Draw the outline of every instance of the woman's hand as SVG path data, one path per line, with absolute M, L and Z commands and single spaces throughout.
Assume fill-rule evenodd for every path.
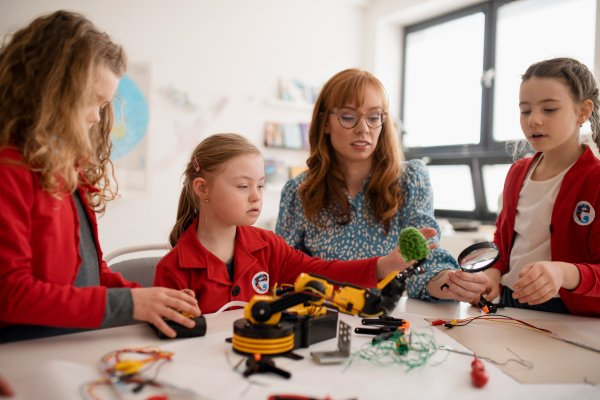
M 521 303 L 527 303 L 531 305 L 535 305 L 543 303 L 549 300 L 556 295 L 561 287 L 572 290 L 578 286 L 581 278 L 578 268 L 573 264 L 558 262 L 541 261 L 527 264 L 519 274 L 519 280 L 513 286 L 513 298 L 518 300 Z
M 488 278 L 486 274 L 482 272 L 472 273 L 468 273 L 461 270 L 444 270 L 439 273 L 430 279 L 427 286 L 430 295 L 438 298 L 449 299 L 453 299 L 466 302 L 471 302 L 480 298 L 482 292 L 484 292 Z M 449 286 L 442 289 L 444 283 Z
M 131 289 L 134 307 L 133 318 L 140 321 L 149 322 L 166 335 L 172 338 L 176 336 L 176 332 L 166 324 L 163 318 L 166 318 L 186 327 L 191 328 L 195 327 L 195 322 L 191 319 L 181 314 L 178 310 L 189 313 L 197 317 L 201 315 L 198 303 L 194 296 L 189 293 L 190 289 L 177 290 L 158 287 L 151 288 L 139 288 Z
M 404 270 L 417 261 L 415 260 L 406 262 L 400 252 L 400 248 L 396 247 L 392 252 L 385 256 L 381 257 L 377 260 L 376 275 L 376 280 L 381 280 L 394 271 L 402 271 Z M 423 228 L 418 231 L 427 239 L 437 236 L 437 231 L 432 228 Z M 434 243 L 429 245 L 429 249 L 432 250 L 438 246 Z

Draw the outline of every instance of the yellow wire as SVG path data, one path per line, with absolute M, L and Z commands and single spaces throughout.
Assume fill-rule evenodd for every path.
M 477 319 L 491 322 L 506 323 L 517 325 L 533 330 L 539 333 L 542 333 L 550 335 L 552 333 L 540 329 L 536 327 L 525 324 L 519 321 L 507 319 L 503 319 L 499 317 L 489 318 L 473 317 L 469 317 L 471 318 L 467 318 L 460 320 L 452 320 L 451 322 L 453 325 L 460 324 Z
M 507 320 L 487 319 L 483 319 L 492 322 L 507 323 L 521 326 L 535 331 L 540 333 L 549 334 L 549 332 L 544 331 L 538 328 L 524 324 L 518 321 Z

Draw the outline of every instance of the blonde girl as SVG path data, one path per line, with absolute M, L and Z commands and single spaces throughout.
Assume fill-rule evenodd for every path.
M 142 288 L 111 271 L 103 260 L 97 234 L 96 213 L 102 213 L 106 203 L 117 195 L 111 188 L 111 141 L 109 135 L 113 122 L 112 99 L 126 67 L 124 50 L 81 14 L 59 11 L 38 18 L 11 36 L 0 51 L 0 239 L 0 342 L 60 334 L 83 328 L 106 327 L 130 323 L 135 320 L 152 322 L 167 335 L 174 336 L 175 332 L 164 323 L 163 316 L 191 327 L 193 322 L 177 313 L 173 308 L 200 315 L 195 299 L 188 294 L 164 288 Z

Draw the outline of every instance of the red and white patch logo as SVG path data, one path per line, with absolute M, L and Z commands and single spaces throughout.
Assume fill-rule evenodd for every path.
M 252 279 L 252 286 L 256 292 L 260 294 L 264 294 L 268 292 L 269 286 L 269 277 L 268 273 L 264 272 L 259 272 L 254 275 Z
M 591 224 L 595 218 L 595 211 L 591 204 L 585 201 L 580 201 L 576 206 L 573 215 L 574 221 L 578 224 L 583 226 Z

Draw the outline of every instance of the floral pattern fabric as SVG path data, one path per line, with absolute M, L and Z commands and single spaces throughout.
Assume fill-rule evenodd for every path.
M 287 182 L 283 189 L 275 233 L 283 237 L 289 245 L 311 256 L 327 260 L 354 260 L 387 255 L 397 246 L 400 232 L 407 227 L 423 228 L 428 227 L 438 230 L 438 235 L 428 241 L 437 243 L 438 247 L 431 251 L 424 266 L 428 271 L 408 279 L 406 294 L 410 297 L 426 300 L 437 300 L 427 292 L 427 284 L 431 278 L 442 270 L 459 268 L 457 262 L 446 250 L 439 247 L 440 233 L 439 224 L 434 220 L 433 194 L 428 172 L 424 163 L 418 159 L 403 163 L 403 174 L 400 178 L 404 203 L 391 222 L 389 234 L 385 235 L 385 228 L 375 220 L 366 202 L 365 191 L 369 178 L 365 180 L 363 188 L 352 200 L 348 195 L 350 206 L 350 221 L 344 225 L 339 225 L 333 215 L 324 209 L 320 215 L 321 227 L 307 220 L 299 194 L 299 188 L 306 178 L 306 174 L 302 173 Z

